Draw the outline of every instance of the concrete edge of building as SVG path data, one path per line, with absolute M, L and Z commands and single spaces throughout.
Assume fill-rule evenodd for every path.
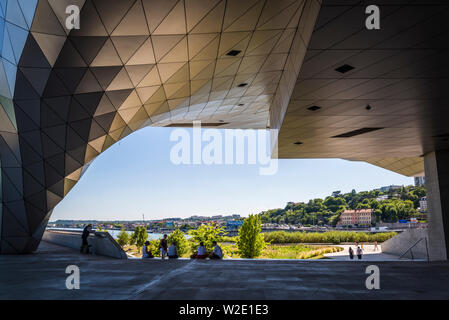
M 115 258 L 120 259 L 127 259 L 127 256 L 125 252 L 121 247 L 108 232 L 95 232 L 95 234 L 91 234 L 88 239 L 89 244 L 92 245 L 91 250 L 93 254 Z M 62 246 L 74 249 L 79 250 L 81 245 L 81 232 L 73 231 L 68 231 L 46 230 L 43 236 L 42 240 Z
M 428 234 L 427 229 L 423 228 L 416 228 L 414 229 L 408 229 L 404 231 L 392 238 L 382 243 L 381 246 L 382 252 L 385 253 L 400 256 L 405 253 L 404 258 L 411 259 L 413 253 L 413 258 L 418 259 L 428 259 L 428 242 L 426 243 L 427 238 L 428 240 Z M 406 253 L 408 249 L 414 245 L 416 244 L 413 248 Z

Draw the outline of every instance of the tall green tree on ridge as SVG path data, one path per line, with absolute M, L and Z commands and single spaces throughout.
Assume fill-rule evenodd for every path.
M 256 215 L 251 215 L 244 220 L 243 224 L 239 230 L 239 235 L 237 240 L 237 244 L 240 255 L 244 258 L 254 258 L 260 255 L 262 251 L 266 244 L 264 238 L 264 237 L 261 233 L 261 220 L 260 216 Z

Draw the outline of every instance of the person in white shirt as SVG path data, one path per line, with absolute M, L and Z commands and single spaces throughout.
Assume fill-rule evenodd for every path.
M 213 241 L 214 249 L 210 256 L 210 259 L 222 259 L 223 257 L 222 250 L 220 246 L 218 245 L 216 241 Z
M 208 255 L 207 254 L 206 249 L 203 242 L 200 242 L 200 246 L 198 247 L 197 252 L 196 258 L 199 259 L 206 259 Z
M 363 250 L 359 247 L 357 247 L 356 252 L 358 259 L 359 260 L 363 259 L 362 258 Z
M 177 251 L 176 243 L 174 241 L 168 249 L 168 255 L 169 259 L 176 259 L 178 258 Z
M 150 245 L 149 241 L 146 241 L 144 246 L 142 248 L 142 259 L 151 258 L 153 258 L 153 254 L 152 256 L 150 249 L 149 251 L 149 243 Z

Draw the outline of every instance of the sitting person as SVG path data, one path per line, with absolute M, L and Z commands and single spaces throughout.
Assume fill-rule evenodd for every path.
M 142 249 L 142 259 L 148 258 L 152 258 L 154 257 L 149 249 L 149 246 L 150 242 L 148 241 L 146 241 L 145 244 Z
M 168 249 L 168 255 L 169 259 L 176 259 L 178 258 L 177 251 L 176 243 L 174 241 Z
M 214 248 L 212 253 L 210 254 L 209 258 L 212 259 L 222 259 L 223 257 L 222 249 L 221 248 L 217 243 L 216 241 L 213 241 Z
M 200 242 L 200 245 L 197 250 L 196 259 L 206 259 L 208 255 L 207 254 L 206 249 L 203 243 L 204 242 Z

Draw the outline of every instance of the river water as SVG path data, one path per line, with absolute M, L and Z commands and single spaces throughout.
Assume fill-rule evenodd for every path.
M 148 233 L 147 241 L 148 240 L 154 240 L 161 239 L 163 236 L 163 234 L 159 233 Z M 72 231 L 83 231 L 83 229 L 81 228 L 47 228 L 50 230 Z M 116 239 L 121 231 L 122 230 L 107 230 L 110 235 L 114 238 Z M 130 237 L 133 232 L 134 231 L 125 231 L 130 235 Z

